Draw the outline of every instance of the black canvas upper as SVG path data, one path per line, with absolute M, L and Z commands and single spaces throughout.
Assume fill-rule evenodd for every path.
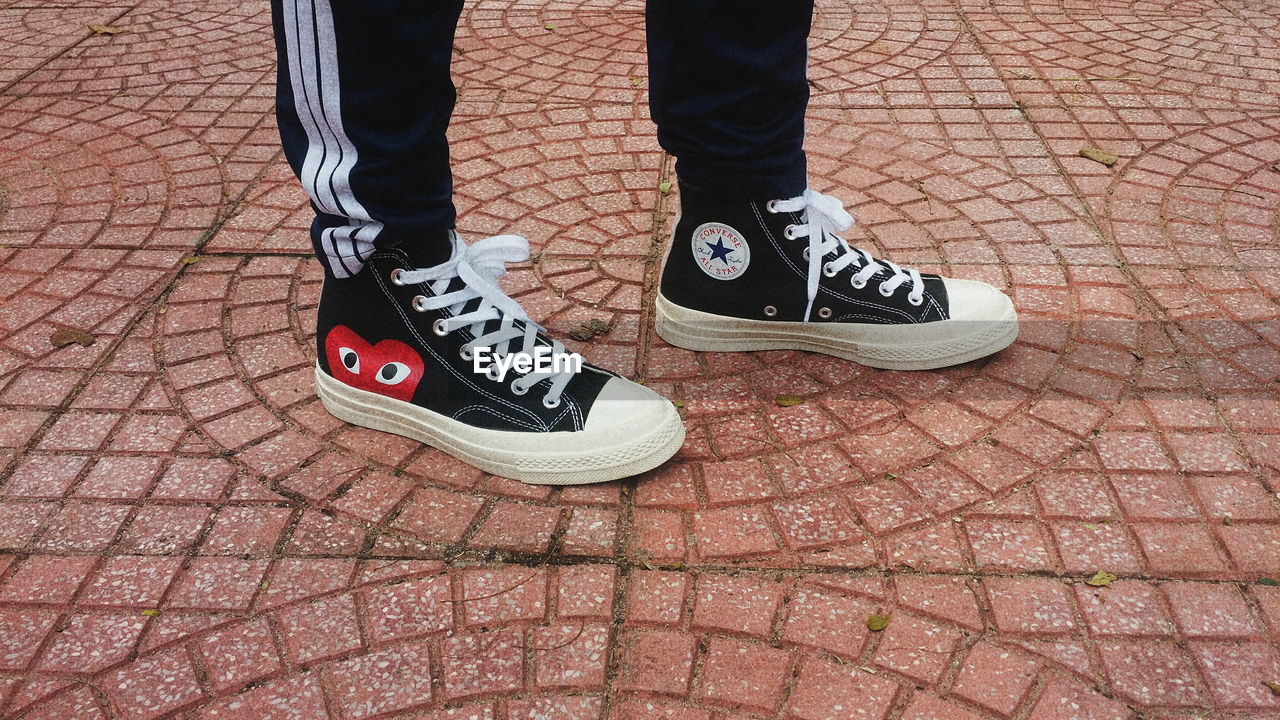
M 327 275 L 321 296 L 317 324 L 317 357 L 322 370 L 336 379 L 359 388 L 401 399 L 473 426 L 496 430 L 537 432 L 581 430 L 597 396 L 613 374 L 586 363 L 563 390 L 558 408 L 548 408 L 542 403 L 551 381 L 541 380 L 521 396 L 512 391 L 510 382 L 521 376 L 512 369 L 500 383 L 473 371 L 473 363 L 460 355 L 460 348 L 475 337 L 464 327 L 440 337 L 432 329 L 435 320 L 451 315 L 447 309 L 419 312 L 412 307 L 414 296 L 433 296 L 428 284 L 396 285 L 389 280 L 393 269 L 408 271 L 423 267 L 407 252 L 396 247 L 376 251 L 354 277 L 338 279 Z M 384 380 L 394 381 L 409 373 L 393 386 L 377 382 L 373 374 L 382 373 Z M 359 373 L 333 364 L 355 365 L 357 356 Z M 339 343 L 353 352 L 334 354 Z M 455 277 L 448 291 L 456 290 L 462 282 Z M 473 300 L 463 311 L 470 311 L 480 300 Z M 510 350 L 520 350 L 519 341 L 513 341 Z M 540 335 L 539 344 L 551 342 Z
M 712 314 L 755 320 L 803 321 L 808 300 L 807 283 L 809 261 L 803 256 L 810 243 L 807 238 L 789 239 L 783 234 L 788 225 L 804 223 L 802 213 L 770 212 L 765 201 L 725 200 L 712 193 L 682 182 L 680 190 L 681 213 L 661 280 L 661 295 L 677 305 Z M 948 319 L 947 291 L 940 276 L 922 273 L 923 301 L 918 307 L 908 301 L 911 283 L 903 283 L 888 298 L 880 293 L 878 286 L 892 275 L 885 267 L 858 290 L 849 281 L 861 269 L 854 264 L 831 277 L 822 276 L 809 322 L 847 322 L 885 324 L 923 323 Z M 718 279 L 705 273 L 694 253 L 694 233 L 709 222 L 727 226 L 740 233 L 749 246 L 749 261 L 741 274 L 731 279 Z M 714 247 L 704 247 L 712 267 L 721 262 Z M 829 308 L 830 317 L 821 317 L 819 309 Z M 777 311 L 769 315 L 766 308 Z

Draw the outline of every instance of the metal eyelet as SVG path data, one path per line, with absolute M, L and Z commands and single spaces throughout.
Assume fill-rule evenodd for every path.
M 513 395 L 522 396 L 528 393 L 529 388 L 522 385 L 517 381 L 511 382 L 510 389 Z
M 389 276 L 389 281 L 396 286 L 403 286 L 404 282 L 400 279 L 403 271 L 400 267 L 392 270 Z
M 555 409 L 561 406 L 561 401 L 558 397 L 553 401 L 549 401 L 549 399 L 544 395 L 542 402 L 543 406 L 549 409 Z
M 443 337 L 447 335 L 449 331 L 445 328 L 445 321 L 443 318 L 435 321 L 432 327 L 433 333 L 438 336 Z
M 493 381 L 499 381 L 501 377 L 501 370 L 495 365 L 490 365 L 489 369 L 485 373 L 488 378 Z
M 787 226 L 784 230 L 784 237 L 789 240 L 794 240 L 800 237 L 794 234 L 796 230 L 797 226 L 793 224 Z
M 777 307 L 771 306 L 764 306 L 763 312 L 766 317 L 773 317 L 777 316 L 778 312 Z
M 411 303 L 414 310 L 420 312 L 427 312 L 428 308 L 425 305 L 427 297 L 420 295 L 414 297 Z
M 807 262 L 810 258 L 810 248 L 806 247 L 802 253 L 802 258 Z
M 851 278 L 851 286 L 855 289 L 860 290 L 866 287 L 866 280 L 858 280 L 856 276 L 853 278 Z
M 465 361 L 470 361 L 474 359 L 474 354 L 471 348 L 466 345 L 464 345 L 459 348 L 459 354 L 461 358 Z
M 827 307 L 821 307 L 818 312 L 818 316 L 823 319 L 828 319 L 832 317 L 833 313 L 831 309 Z
M 777 200 L 769 200 L 766 204 L 766 210 L 772 214 L 776 214 L 780 211 L 777 208 Z
M 828 263 L 823 265 L 823 275 L 829 278 L 834 277 L 837 273 L 837 271 L 833 269 L 832 263 Z
M 886 290 L 886 285 L 882 282 L 878 287 L 878 289 L 880 294 L 885 297 L 889 297 L 893 295 L 894 290 Z
M 915 296 L 909 295 L 908 298 L 908 302 L 913 306 L 920 307 L 924 302 L 923 296 L 916 298 Z

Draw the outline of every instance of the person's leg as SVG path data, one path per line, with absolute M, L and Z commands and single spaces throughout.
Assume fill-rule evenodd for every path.
M 376 247 L 412 248 L 441 262 L 452 252 L 447 233 L 455 224 L 446 130 L 456 97 L 450 74 L 451 50 L 463 0 L 271 0 L 278 58 L 277 117 L 286 156 L 316 209 L 311 238 L 318 256 L 335 279 L 355 275 Z
M 803 0 L 648 0 L 652 111 L 661 145 L 676 157 L 681 211 L 662 277 L 655 310 L 657 334 L 673 345 L 700 351 L 799 349 L 828 353 L 880 368 L 926 369 L 966 362 L 1001 350 L 1015 340 L 1018 328 L 1012 301 L 990 285 L 923 274 L 849 247 L 838 235 L 854 223 L 836 198 L 807 190 L 803 119 L 808 98 L 806 45 L 814 3 Z
M 650 106 L 661 146 L 677 158 L 677 174 L 683 184 L 711 188 L 729 195 L 758 199 L 798 196 L 807 186 L 803 148 L 804 116 L 809 97 L 807 78 L 807 42 L 814 0 L 648 0 L 647 28 L 650 65 Z
M 319 399 L 333 415 L 350 423 L 419 439 L 490 473 L 535 483 L 572 484 L 615 480 L 649 470 L 667 460 L 683 444 L 684 428 L 674 406 L 651 390 L 593 366 L 566 363 L 564 346 L 550 339 L 497 284 L 506 264 L 528 259 L 528 243 L 515 235 L 490 238 L 466 246 L 455 234 L 446 130 L 456 95 L 449 74 L 450 49 L 463 0 L 272 0 L 280 64 L 278 111 L 287 157 L 316 208 L 312 237 L 326 272 L 317 313 L 315 374 Z M 532 366 L 547 354 L 558 355 L 559 365 Z M 486 358 L 496 358 L 505 364 L 482 369 Z

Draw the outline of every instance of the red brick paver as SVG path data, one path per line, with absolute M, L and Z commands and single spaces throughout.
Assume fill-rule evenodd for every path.
M 995 284 L 1011 294 L 1025 322 L 1018 344 L 990 359 L 929 373 L 882 372 L 808 353 L 698 354 L 666 346 L 652 332 L 652 287 L 678 198 L 658 189 L 673 173 L 648 117 L 642 0 L 474 0 L 464 12 L 455 55 L 460 99 L 451 134 L 462 233 L 524 233 L 538 254 L 502 280 L 537 320 L 563 336 L 591 318 L 614 323 L 609 334 L 567 344 L 679 401 L 690 435 L 676 459 L 645 476 L 599 487 L 548 489 L 488 476 L 411 441 L 344 426 L 319 407 L 310 380 L 320 269 L 308 256 L 308 208 L 279 151 L 272 110 L 274 71 L 267 5 L 259 0 L 0 3 L 0 473 L 0 717 L 230 717 L 623 720 L 939 720 L 1275 717 L 1280 701 L 1264 683 L 1280 681 L 1280 324 L 1280 9 L 1244 0 L 1033 2 L 1026 0 L 819 0 L 814 20 L 808 146 L 812 186 L 840 197 L 858 220 L 849 240 L 899 261 Z M 89 332 L 92 345 L 53 346 L 55 330 Z M 1086 144 L 1117 154 L 1111 168 L 1079 156 Z M 1084 584 L 1099 569 L 1119 576 L 1108 586 Z M 803 404 L 778 408 L 778 394 L 801 395 Z

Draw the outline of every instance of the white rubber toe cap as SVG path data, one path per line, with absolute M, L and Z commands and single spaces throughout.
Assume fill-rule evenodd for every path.
M 616 376 L 607 382 L 591 406 L 583 432 L 592 438 L 606 444 L 625 444 L 674 421 L 679 422 L 678 414 L 671 402 L 645 386 Z
M 947 290 L 950 319 L 957 321 L 1006 322 L 1017 319 L 1011 299 L 997 288 L 985 283 L 967 280 L 944 278 L 944 283 Z

